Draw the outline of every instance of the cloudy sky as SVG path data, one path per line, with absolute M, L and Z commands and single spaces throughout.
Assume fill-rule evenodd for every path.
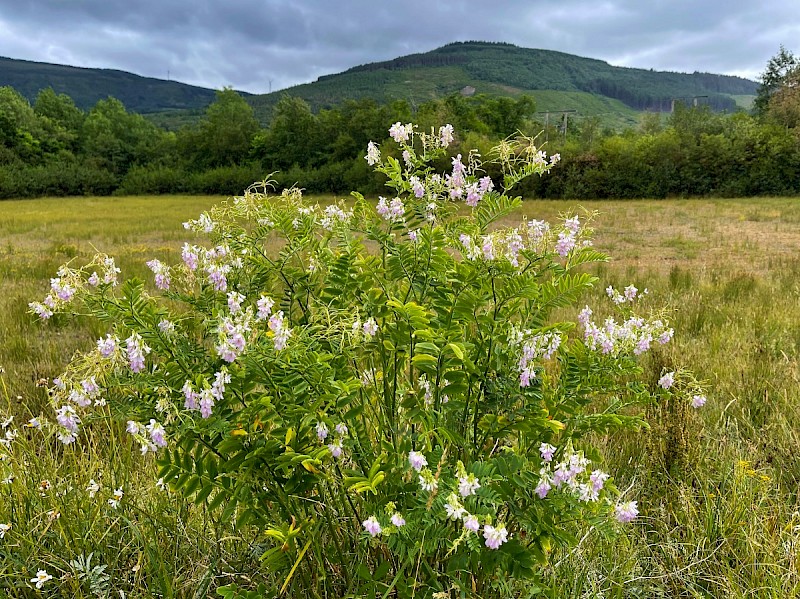
M 433 49 L 451 41 L 480 40 L 503 41 L 525 47 L 551 49 L 605 60 L 615 65 L 690 72 L 701 71 L 740 75 L 755 79 L 781 44 L 800 54 L 800 0 L 561 0 L 557 2 L 534 0 L 482 1 L 438 0 L 185 0 L 0 0 L 0 56 L 89 67 L 116 68 L 147 76 L 173 79 L 212 88 L 228 86 L 255 93 L 274 91 L 357 65 Z

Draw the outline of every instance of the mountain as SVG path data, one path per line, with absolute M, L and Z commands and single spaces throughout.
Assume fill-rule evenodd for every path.
M 539 111 L 576 110 L 583 116 L 614 115 L 626 120 L 634 118 L 639 111 L 669 111 L 674 98 L 692 103 L 694 98 L 716 110 L 735 110 L 740 105 L 745 107 L 758 88 L 758 83 L 739 77 L 696 72 L 689 74 L 612 66 L 604 61 L 554 51 L 524 48 L 505 43 L 455 42 L 426 53 L 413 54 L 386 61 L 356 66 L 338 74 L 321 76 L 315 81 L 268 94 L 252 96 L 249 100 L 260 118 L 267 119 L 271 108 L 283 94 L 301 97 L 315 109 L 328 108 L 348 99 L 372 98 L 381 103 L 403 98 L 414 105 L 464 90 L 495 95 L 514 95 L 525 93 L 535 96 Z
M 51 87 L 58 93 L 64 93 L 70 96 L 79 108 L 89 109 L 99 100 L 112 96 L 122 101 L 128 110 L 140 113 L 149 113 L 176 110 L 196 110 L 204 108 L 214 100 L 215 94 L 214 90 L 177 82 L 139 76 L 128 72 L 109 69 L 83 68 L 0 57 L 0 86 L 12 86 L 32 103 L 41 89 Z
M 754 82 L 738 77 L 695 72 L 690 74 L 610 66 L 604 61 L 554 51 L 524 48 L 505 43 L 455 42 L 431 51 L 353 67 L 341 73 L 319 77 L 317 81 L 262 95 L 244 94 L 262 123 L 269 122 L 273 105 L 285 94 L 302 98 L 315 110 L 333 107 L 348 99 L 371 98 L 380 103 L 403 99 L 415 106 L 430 100 L 461 92 L 510 96 L 526 93 L 535 97 L 538 111 L 576 110 L 578 117 L 597 117 L 602 123 L 615 127 L 635 124 L 641 111 L 669 111 L 674 98 L 708 104 L 715 110 L 735 110 L 739 107 L 748 108 L 759 86 Z M 19 60 L 0 57 L 0 86 L 12 86 L 33 102 L 39 90 L 49 86 L 57 92 L 69 94 L 80 108 L 88 109 L 100 99 L 112 96 L 122 101 L 128 110 L 149 115 L 154 122 L 170 128 L 197 121 L 205 107 L 215 99 L 213 90 L 172 81 L 143 77 L 119 70 L 84 68 Z

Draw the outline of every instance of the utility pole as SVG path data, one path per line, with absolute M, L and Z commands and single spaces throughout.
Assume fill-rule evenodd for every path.
M 568 124 L 568 114 L 576 114 L 578 110 L 572 109 L 562 109 L 564 110 L 541 111 L 534 114 L 545 114 L 545 130 L 546 136 L 545 141 L 548 141 L 549 137 L 549 117 L 551 113 L 556 114 L 562 115 L 562 119 L 564 124 L 563 133 L 564 131 L 564 138 L 566 139 Z

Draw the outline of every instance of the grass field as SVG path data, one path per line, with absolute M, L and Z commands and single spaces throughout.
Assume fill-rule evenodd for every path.
M 708 384 L 709 403 L 703 410 L 690 412 L 657 406 L 648 414 L 651 429 L 645 436 L 604 438 L 607 467 L 622 481 L 637 485 L 641 517 L 624 538 L 604 539 L 584 529 L 580 546 L 566 553 L 556 553 L 541 577 L 561 597 L 793 597 L 800 593 L 800 199 L 753 199 L 601 202 L 584 205 L 600 212 L 595 221 L 595 246 L 615 259 L 599 269 L 603 285 L 648 287 L 648 303 L 669 306 L 676 340 L 645 363 L 646 376 L 656 376 L 663 366 L 687 365 Z M 211 587 L 254 577 L 258 567 L 256 539 L 237 529 L 211 525 L 202 511 L 191 509 L 155 485 L 154 467 L 109 423 L 110 443 L 95 440 L 80 448 L 44 444 L 20 425 L 32 417 L 47 413 L 46 394 L 36 382 L 56 376 L 76 349 L 88 347 L 102 332 L 85 319 L 57 319 L 43 327 L 27 314 L 27 302 L 43 297 L 59 264 L 72 259 L 81 262 L 98 250 L 115 256 L 124 276 L 150 277 L 143 262 L 151 258 L 174 261 L 187 235 L 180 224 L 219 201 L 218 197 L 163 197 L 50 199 L 0 202 L 0 409 L 20 430 L 13 455 L 0 462 L 0 478 L 16 477 L 0 484 L 0 523 L 15 523 L 0 541 L 0 596 L 35 596 L 28 583 L 41 568 L 60 579 L 43 588 L 45 596 L 75 596 L 200 597 Z M 523 208 L 528 217 L 552 219 L 575 203 L 528 201 Z M 124 488 L 124 498 L 116 510 L 108 502 L 116 488 Z M 101 486 L 91 500 L 85 490 L 91 479 Z M 585 302 L 594 304 L 603 292 L 599 287 Z

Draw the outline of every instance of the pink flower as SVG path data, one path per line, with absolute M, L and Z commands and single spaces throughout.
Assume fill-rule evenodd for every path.
M 423 454 L 419 452 L 411 451 L 409 454 L 409 462 L 412 468 L 418 472 L 422 470 L 423 467 L 427 466 L 427 459 Z
M 705 405 L 707 399 L 705 395 L 696 394 L 692 398 L 692 406 L 695 408 L 699 408 Z
M 660 386 L 664 389 L 669 389 L 673 386 L 674 382 L 674 372 L 670 372 L 665 374 L 659 379 L 658 384 Z
M 478 520 L 476 516 L 470 514 L 465 516 L 463 520 L 464 527 L 469 530 L 475 533 L 479 532 L 480 525 Z
M 382 529 L 379 523 L 375 517 L 371 515 L 371 517 L 364 521 L 362 524 L 367 532 L 373 537 L 380 535 L 382 531 Z
M 555 447 L 547 443 L 542 443 L 539 448 L 542 459 L 546 462 L 550 462 L 553 456 L 556 449 Z
M 494 527 L 488 524 L 484 526 L 484 531 L 483 535 L 485 539 L 486 546 L 492 549 L 498 549 L 502 544 L 506 542 L 508 538 L 508 534 L 505 526 Z
M 398 513 L 396 513 L 392 515 L 391 519 L 391 523 L 398 528 L 403 526 L 406 524 L 406 520 Z
M 621 523 L 629 523 L 637 517 L 639 513 L 636 501 L 628 501 L 630 502 L 618 503 L 615 507 L 615 518 Z

